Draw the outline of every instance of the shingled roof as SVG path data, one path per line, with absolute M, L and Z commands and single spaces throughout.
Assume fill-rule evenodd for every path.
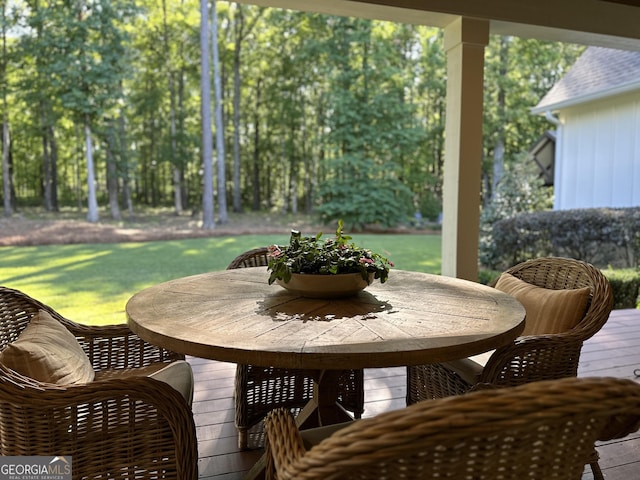
M 557 110 L 561 108 L 633 90 L 640 89 L 640 52 L 619 50 L 600 47 L 588 47 L 559 82 L 554 85 L 538 104 L 532 109 L 532 113 L 540 113 Z

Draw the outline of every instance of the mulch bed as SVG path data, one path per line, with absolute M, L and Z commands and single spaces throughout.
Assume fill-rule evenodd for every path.
M 235 215 L 225 224 L 217 224 L 213 230 L 205 230 L 201 228 L 199 218 L 184 215 L 180 216 L 166 215 L 140 216 L 128 222 L 109 223 L 108 221 L 95 223 L 74 219 L 28 219 L 18 215 L 0 218 L 0 246 L 26 246 L 64 244 L 136 242 L 253 234 L 282 234 L 287 235 L 292 228 L 299 229 L 306 235 L 312 235 L 320 231 L 330 235 L 335 227 L 320 226 L 306 219 L 288 222 L 282 218 L 268 215 L 244 214 Z M 427 230 L 400 227 L 393 229 L 369 228 L 365 233 L 418 233 L 422 234 L 433 233 Z

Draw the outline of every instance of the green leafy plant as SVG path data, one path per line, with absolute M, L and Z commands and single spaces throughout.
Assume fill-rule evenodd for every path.
M 293 273 L 332 275 L 350 273 L 360 273 L 363 279 L 368 280 L 371 273 L 383 283 L 388 279 L 389 267 L 393 267 L 393 263 L 384 257 L 367 249 L 356 246 L 352 241 L 352 236 L 342 235 L 343 223 L 340 219 L 334 238 L 322 239 L 322 233 L 309 237 L 303 237 L 299 231 L 292 230 L 289 245 L 284 247 L 276 245 L 270 245 L 268 269 L 270 270 L 269 285 L 277 279 L 288 283 Z

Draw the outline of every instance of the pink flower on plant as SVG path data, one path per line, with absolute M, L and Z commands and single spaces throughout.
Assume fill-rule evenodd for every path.
M 284 254 L 283 253 L 279 246 L 275 245 L 268 246 L 268 250 L 267 257 L 271 258 L 275 258 L 279 257 Z

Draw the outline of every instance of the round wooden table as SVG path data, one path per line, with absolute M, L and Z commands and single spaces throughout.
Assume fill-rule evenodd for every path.
M 214 272 L 177 279 L 148 288 L 134 295 L 125 306 L 130 329 L 146 341 L 183 354 L 229 362 L 288 368 L 313 369 L 317 371 L 317 396 L 301 414 L 299 422 L 305 426 L 336 423 L 351 417 L 335 402 L 338 370 L 425 364 L 468 357 L 502 346 L 517 337 L 524 328 L 525 309 L 514 298 L 490 287 L 460 279 L 392 269 L 385 285 L 376 281 L 356 296 L 334 300 L 305 298 L 291 293 L 277 285 L 267 285 L 268 273 L 265 267 L 258 267 Z

